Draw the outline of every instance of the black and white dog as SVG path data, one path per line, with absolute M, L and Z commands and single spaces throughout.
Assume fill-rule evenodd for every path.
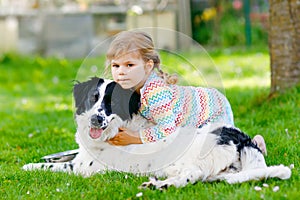
M 150 178 L 149 182 L 143 183 L 142 187 L 153 186 L 158 189 L 170 186 L 180 187 L 199 181 L 207 181 L 224 180 L 229 183 L 239 183 L 252 180 L 257 180 L 276 177 L 282 179 L 288 179 L 291 175 L 291 169 L 283 165 L 267 166 L 263 155 L 258 147 L 251 141 L 250 137 L 236 128 L 226 126 L 216 123 L 209 124 L 200 129 L 179 128 L 176 132 L 162 141 L 151 144 L 146 144 L 122 146 L 110 146 L 106 141 L 116 135 L 119 127 L 127 127 L 135 131 L 153 125 L 138 114 L 140 95 L 133 91 L 123 89 L 113 81 L 94 77 L 88 81 L 76 84 L 73 92 L 75 100 L 77 129 L 76 140 L 79 146 L 79 152 L 74 159 L 68 162 L 54 163 L 31 163 L 22 167 L 26 170 L 41 169 L 47 170 L 71 172 L 85 176 L 89 176 L 98 173 L 102 173 L 108 170 L 115 170 L 156 177 Z M 165 178 L 160 180 L 157 178 Z

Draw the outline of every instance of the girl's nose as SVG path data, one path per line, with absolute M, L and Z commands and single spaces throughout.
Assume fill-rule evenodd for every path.
M 125 75 L 126 73 L 126 67 L 122 66 L 119 66 L 119 70 L 117 71 L 119 71 L 119 75 Z

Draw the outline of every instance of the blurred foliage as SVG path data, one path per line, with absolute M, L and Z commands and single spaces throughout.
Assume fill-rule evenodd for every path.
M 192 14 L 193 39 L 203 45 L 214 45 L 226 47 L 235 46 L 240 46 L 245 45 L 245 20 L 243 8 L 235 6 L 231 1 L 219 1 L 213 5 L 209 5 L 211 6 L 202 10 L 198 9 L 198 10 L 192 8 Z M 257 45 L 262 46 L 268 44 L 267 23 L 267 17 L 266 13 L 256 13 L 252 12 L 250 17 L 251 19 L 251 31 L 252 45 Z

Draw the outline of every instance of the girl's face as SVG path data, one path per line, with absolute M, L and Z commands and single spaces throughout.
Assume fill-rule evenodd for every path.
M 153 68 L 153 62 L 154 61 L 150 60 L 146 63 L 144 61 L 138 53 L 134 52 L 132 52 L 116 58 L 111 61 L 111 69 L 113 78 L 117 83 L 121 85 L 122 88 L 127 89 L 134 88 L 138 93 L 141 87 L 142 88 L 145 82 Z

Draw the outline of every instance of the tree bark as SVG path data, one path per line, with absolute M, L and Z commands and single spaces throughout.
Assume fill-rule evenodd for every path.
M 271 64 L 271 95 L 283 92 L 287 89 L 296 85 L 300 83 L 300 0 L 270 0 L 270 12 L 269 41 L 269 45 Z

